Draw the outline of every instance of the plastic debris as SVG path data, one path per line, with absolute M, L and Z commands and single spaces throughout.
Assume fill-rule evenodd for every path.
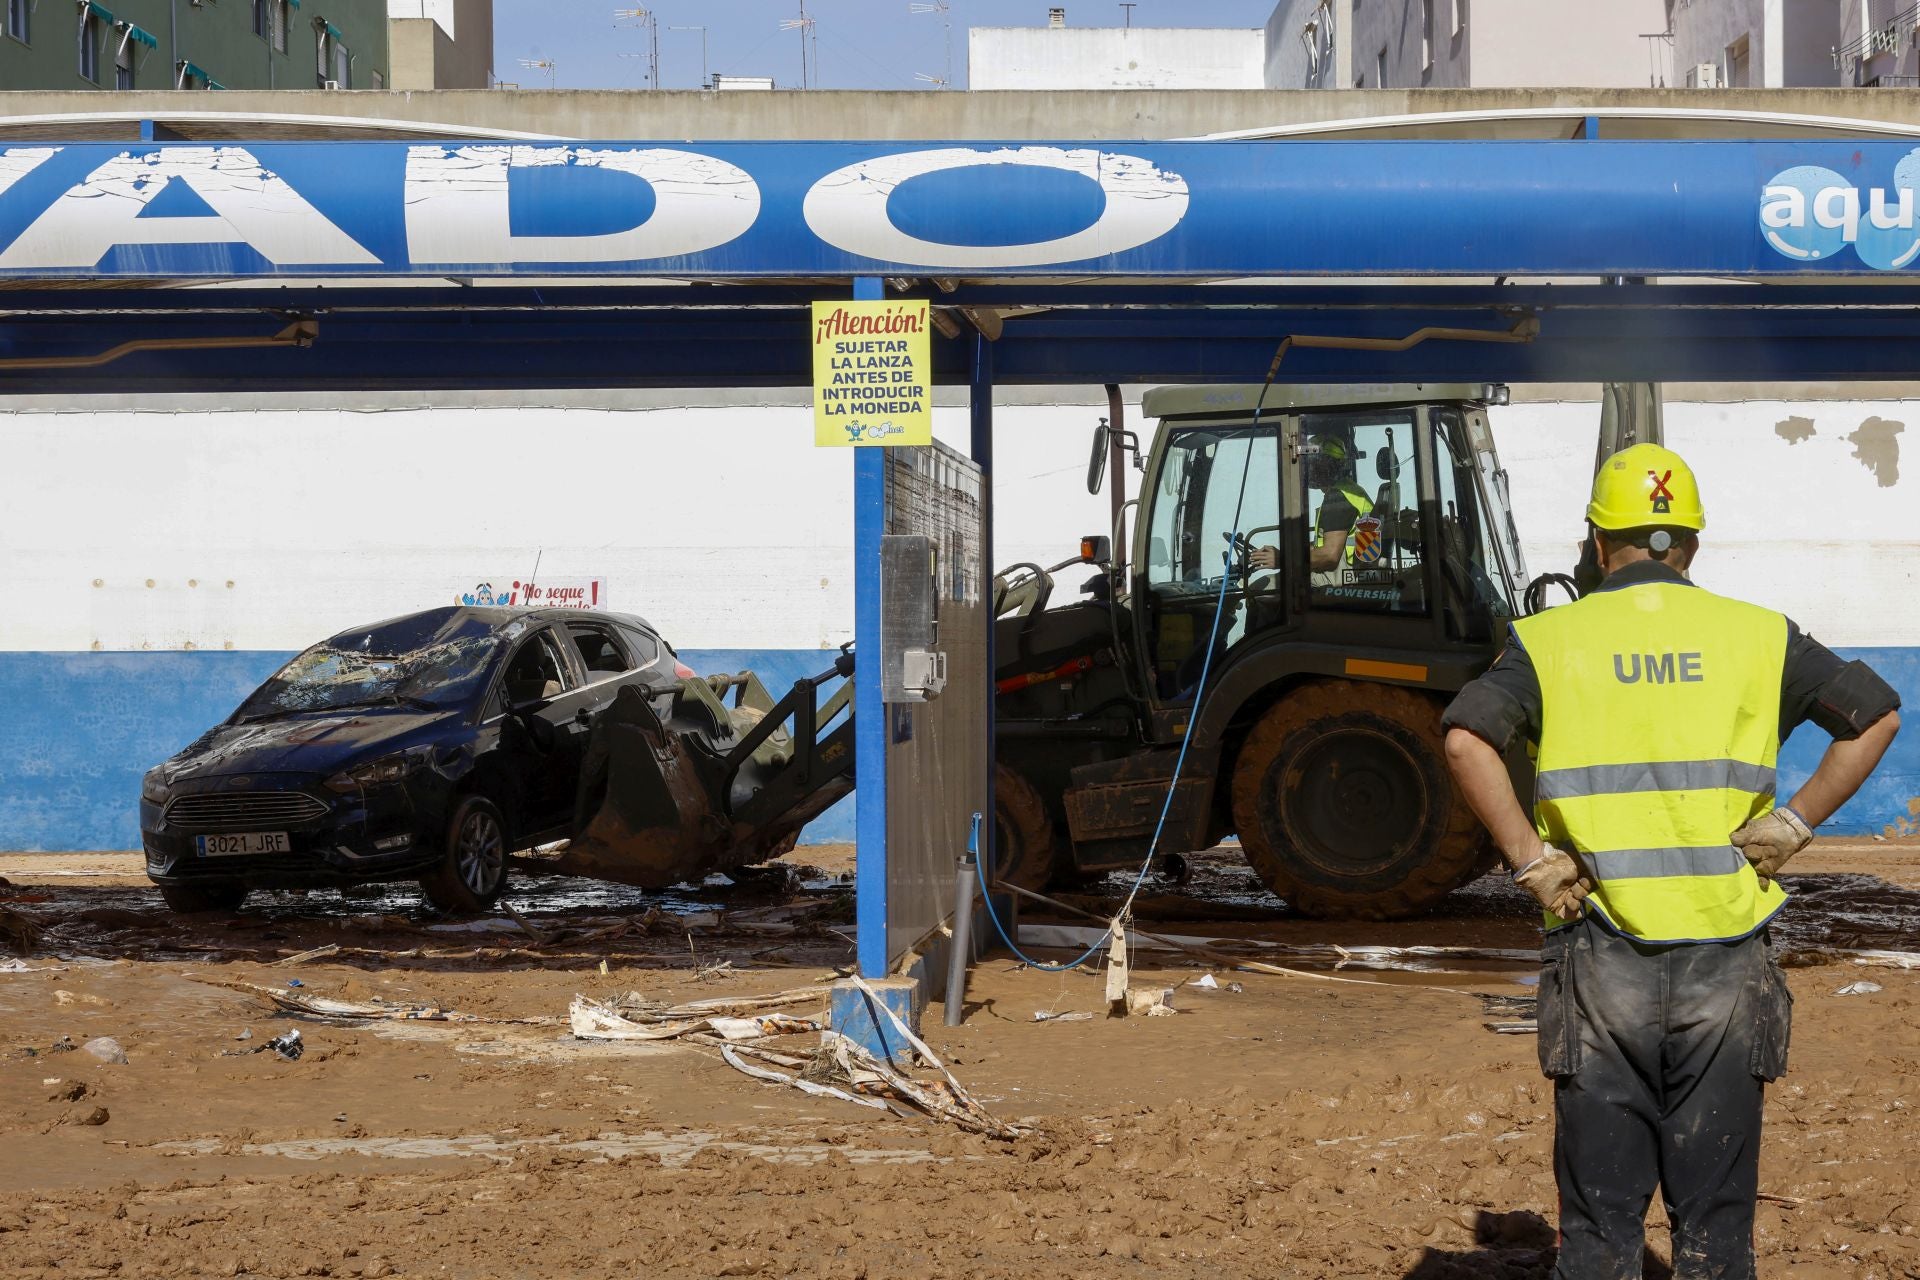
M 1210 972 L 1189 984 L 1197 989 L 1211 991 L 1220 989 L 1220 985 Z
M 98 1037 L 84 1043 L 81 1047 L 85 1052 L 102 1062 L 114 1064 L 124 1064 L 128 1062 L 127 1055 L 118 1041 L 111 1037 Z
M 294 1061 L 301 1058 L 304 1048 L 301 1032 L 296 1026 L 256 1047 L 255 1052 L 270 1050 L 285 1061 Z
M 1178 1011 L 1173 1008 L 1174 988 L 1163 988 L 1156 991 L 1131 992 L 1128 998 L 1127 1012 L 1134 1016 L 1172 1016 Z
M 1842 996 L 1872 994 L 1882 991 L 1883 987 L 1879 984 L 1868 980 L 1858 980 L 1847 984 L 1837 989 L 1834 994 Z
M 246 1028 L 233 1038 L 237 1041 L 245 1041 L 253 1038 L 253 1033 L 251 1028 Z

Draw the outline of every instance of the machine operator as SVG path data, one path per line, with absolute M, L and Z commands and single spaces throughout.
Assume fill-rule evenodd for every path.
M 1538 1010 L 1540 1067 L 1555 1083 L 1555 1169 L 1560 1198 L 1559 1280 L 1640 1275 L 1645 1213 L 1658 1183 L 1671 1221 L 1675 1280 L 1750 1280 L 1764 1084 L 1785 1073 L 1792 997 L 1768 947 L 1768 923 L 1787 898 L 1777 873 L 1874 770 L 1898 730 L 1898 695 L 1864 663 L 1843 661 L 1779 614 L 1695 587 L 1689 576 L 1705 521 L 1695 477 L 1676 453 L 1644 443 L 1611 456 L 1595 478 L 1587 516 L 1604 579 L 1582 600 L 1513 622 L 1507 648 L 1489 671 L 1465 687 L 1445 713 L 1447 758 L 1462 789 L 1514 873 L 1546 911 Z M 1775 805 L 1775 760 L 1781 740 L 1807 719 L 1834 737 L 1817 769 L 1786 805 Z M 1534 810 L 1528 821 L 1501 756 L 1519 732 L 1538 750 Z
M 1357 481 L 1353 444 L 1335 433 L 1318 436 L 1316 450 L 1305 457 L 1307 485 L 1321 491 L 1321 500 L 1315 522 L 1314 539 L 1309 551 L 1309 570 L 1315 574 L 1336 573 L 1353 559 L 1350 536 L 1357 523 L 1372 510 L 1374 504 Z M 1279 550 L 1271 545 L 1254 548 L 1247 562 L 1252 570 L 1273 570 L 1279 568 Z

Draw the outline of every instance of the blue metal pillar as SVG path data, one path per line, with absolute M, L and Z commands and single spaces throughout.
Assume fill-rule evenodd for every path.
M 986 765 L 985 818 L 979 855 L 983 869 L 997 873 L 994 772 L 996 696 L 993 674 L 997 667 L 994 646 L 994 621 L 991 608 L 992 580 L 995 572 L 993 478 L 993 344 L 984 334 L 974 334 L 969 387 L 970 394 L 971 458 L 980 467 L 981 495 L 981 549 L 984 586 L 987 596 L 985 652 L 988 677 L 986 688 Z
M 886 521 L 884 476 L 887 458 L 885 447 L 854 447 L 854 540 L 855 646 L 856 902 L 857 960 L 860 974 L 869 979 L 885 977 L 888 970 L 886 709 L 882 700 L 880 645 L 881 619 L 880 547 Z M 884 282 L 878 278 L 858 278 L 852 283 L 855 300 L 878 300 L 884 296 Z

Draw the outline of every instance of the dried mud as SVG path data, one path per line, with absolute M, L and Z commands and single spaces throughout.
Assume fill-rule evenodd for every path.
M 926 1026 L 927 1038 L 987 1107 L 1034 1130 L 1008 1144 L 755 1083 L 694 1045 L 576 1043 L 565 1034 L 568 998 L 638 990 L 663 1001 L 785 989 L 822 977 L 848 958 L 841 863 L 803 878 L 813 915 L 785 911 L 781 886 L 704 886 L 667 897 L 526 876 L 510 898 L 544 943 L 509 922 L 453 931 L 417 913 L 411 891 L 268 901 L 237 920 L 167 917 L 125 856 L 0 858 L 0 900 L 45 931 L 27 971 L 0 976 L 0 1276 L 918 1276 L 1545 1277 L 1554 1257 L 1551 1090 L 1536 1071 L 1532 1037 L 1489 1033 L 1481 1002 L 1439 987 L 1523 997 L 1526 970 L 1377 975 L 1385 986 L 1237 973 L 1242 992 L 1178 990 L 1179 1017 L 1033 1023 L 1034 1010 L 1097 1010 L 1103 988 L 1093 975 L 1040 973 L 993 955 L 976 972 L 964 1027 Z M 1840 947 L 1920 950 L 1920 846 L 1828 843 L 1798 859 L 1785 935 L 1807 962 L 1790 973 L 1798 1001 L 1792 1072 L 1769 1092 L 1758 1237 L 1763 1276 L 1920 1277 L 1920 971 L 1860 967 L 1834 957 Z M 1291 918 L 1225 855 L 1199 861 L 1192 896 L 1156 892 L 1149 929 L 1279 942 L 1532 948 L 1538 937 L 1525 902 L 1498 882 L 1481 883 L 1426 920 L 1342 927 Z M 513 1023 L 300 1024 L 307 1050 L 297 1062 L 244 1051 L 291 1024 L 257 999 L 204 978 L 432 1004 Z M 1135 983 L 1173 986 L 1201 970 L 1149 953 Z M 75 1048 L 98 1035 L 117 1038 L 129 1061 L 108 1065 Z M 1655 1207 L 1647 1275 L 1666 1275 L 1667 1240 Z M 284 956 L 332 943 L 339 952 L 294 966 Z M 1861 977 L 1883 988 L 1865 996 L 1834 993 Z

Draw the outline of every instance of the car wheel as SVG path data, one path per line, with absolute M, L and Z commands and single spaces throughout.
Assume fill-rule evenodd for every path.
M 421 882 L 427 901 L 444 912 L 466 913 L 481 911 L 490 907 L 504 889 L 506 879 L 507 837 L 505 823 L 498 807 L 482 796 L 466 796 L 456 805 L 448 823 L 442 860 Z
M 160 887 L 161 896 L 169 909 L 175 913 L 188 914 L 216 912 L 233 912 L 240 908 L 248 894 L 247 886 L 231 884 L 210 884 L 206 885 L 168 885 Z

